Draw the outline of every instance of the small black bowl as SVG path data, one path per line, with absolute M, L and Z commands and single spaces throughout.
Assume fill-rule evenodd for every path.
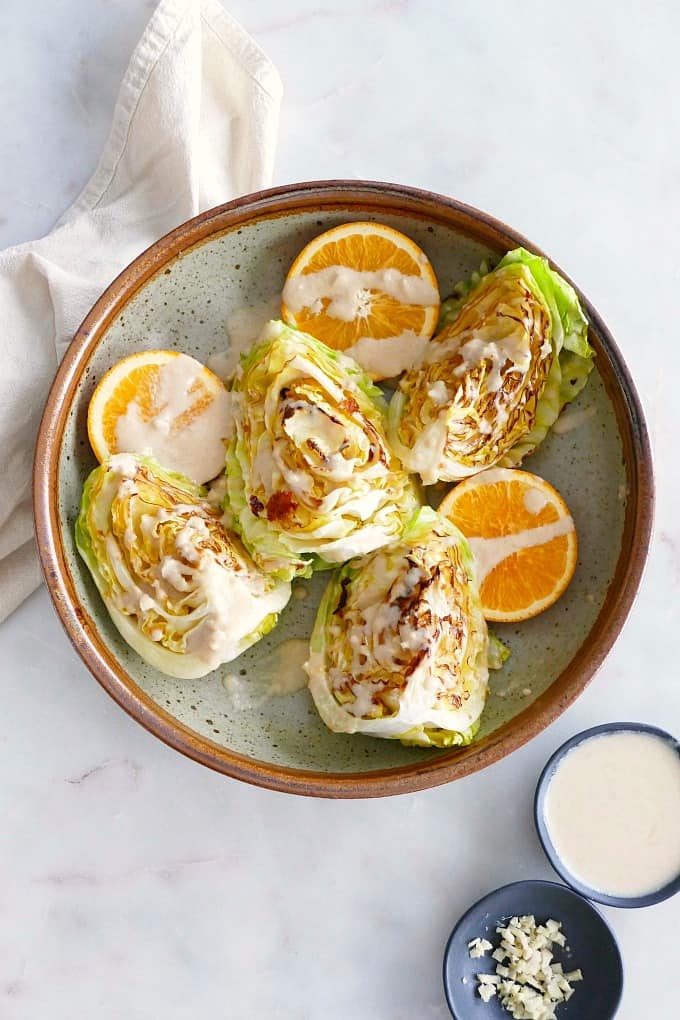
M 560 1020 L 612 1020 L 620 1003 L 623 986 L 623 966 L 617 942 L 605 919 L 591 903 L 564 885 L 543 881 L 520 881 L 502 887 L 488 894 L 471 907 L 456 924 L 446 946 L 443 973 L 445 994 L 452 1016 L 458 1020 L 507 1020 L 509 1014 L 495 997 L 485 1004 L 477 993 L 476 973 L 494 972 L 495 964 L 490 955 L 475 959 L 469 957 L 468 943 L 474 938 L 484 937 L 497 946 L 496 926 L 516 915 L 533 914 L 540 923 L 552 918 L 562 923 L 568 950 L 555 947 L 555 959 L 563 964 L 565 971 L 581 968 L 584 980 L 575 984 L 573 997 L 559 1006 Z
M 538 835 L 544 850 L 554 870 L 566 883 L 583 896 L 603 904 L 623 908 L 634 908 L 652 905 L 668 898 L 680 891 L 680 873 L 666 885 L 648 894 L 634 897 L 625 897 L 606 894 L 587 885 L 570 872 L 560 857 L 551 839 L 545 819 L 545 801 L 549 785 L 563 757 L 576 746 L 593 737 L 604 734 L 618 732 L 638 732 L 647 733 L 667 741 L 680 757 L 680 743 L 670 734 L 654 726 L 635 722 L 615 722 L 597 726 L 578 733 L 563 744 L 548 761 L 538 780 L 534 800 L 534 819 Z

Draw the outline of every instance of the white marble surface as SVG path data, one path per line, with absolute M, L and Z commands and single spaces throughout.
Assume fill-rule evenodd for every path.
M 0 718 L 0 1016 L 5 1020 L 182 1020 L 204 1015 L 237 1020 L 277 1017 L 295 1020 L 446 1020 L 439 970 L 445 937 L 462 909 L 487 890 L 518 877 L 553 877 L 532 830 L 530 793 L 548 753 L 576 730 L 614 718 L 641 719 L 680 730 L 677 646 L 680 564 L 677 383 L 680 376 L 677 311 L 680 276 L 680 116 L 678 112 L 680 8 L 669 0 L 649 8 L 630 2 L 476 3 L 334 0 L 234 0 L 230 8 L 277 62 L 286 87 L 275 182 L 341 176 L 395 180 L 452 194 L 511 223 L 553 254 L 587 292 L 613 328 L 646 402 L 655 448 L 659 490 L 656 538 L 644 583 L 626 630 L 594 684 L 562 718 L 531 744 L 484 773 L 438 790 L 380 802 L 315 802 L 253 789 L 214 775 L 164 747 L 123 714 L 94 683 L 69 646 L 41 589 L 0 630 L 1 713 Z M 106 135 L 118 81 L 154 4 L 137 0 L 3 0 L 0 58 L 4 115 L 0 146 L 0 246 L 45 232 L 90 175 Z M 621 1020 L 675 1017 L 680 989 L 677 944 L 678 899 L 643 911 L 606 911 L 620 940 L 627 973 Z

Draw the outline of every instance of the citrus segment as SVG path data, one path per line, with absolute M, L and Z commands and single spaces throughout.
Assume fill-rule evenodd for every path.
M 287 276 L 282 299 L 282 316 L 285 321 L 320 340 L 330 347 L 353 356 L 375 380 L 399 374 L 418 360 L 437 323 L 440 301 L 436 277 L 427 257 L 410 238 L 385 225 L 358 221 L 333 228 L 311 241 L 296 258 Z
M 577 560 L 577 539 L 573 520 L 563 499 L 551 485 L 536 475 L 518 470 L 493 468 L 463 481 L 449 492 L 439 508 L 467 537 L 476 561 L 480 592 L 485 618 L 498 622 L 514 622 L 531 618 L 553 605 L 566 589 L 573 575 Z
M 95 456 L 101 463 L 116 453 L 137 453 L 152 456 L 165 468 L 178 471 L 200 484 L 212 479 L 223 469 L 225 457 L 224 441 L 229 432 L 231 416 L 228 394 L 222 382 L 200 362 L 180 352 L 157 350 L 134 354 L 117 363 L 101 379 L 94 392 L 88 410 L 88 433 Z

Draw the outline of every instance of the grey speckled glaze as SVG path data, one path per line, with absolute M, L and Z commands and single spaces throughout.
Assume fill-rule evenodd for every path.
M 291 600 L 275 631 L 235 661 L 200 681 L 174 681 L 149 668 L 126 646 L 111 623 L 74 545 L 73 533 L 83 482 L 96 463 L 87 442 L 86 409 L 96 382 L 117 360 L 136 351 L 161 347 L 184 351 L 204 361 L 227 348 L 226 320 L 235 312 L 268 302 L 281 291 L 286 270 L 302 246 L 320 231 L 351 219 L 379 219 L 405 232 L 423 247 L 433 264 L 444 296 L 491 251 L 443 226 L 425 225 L 412 218 L 338 211 L 281 216 L 224 233 L 181 255 L 140 290 L 111 325 L 93 357 L 75 397 L 61 447 L 60 476 L 60 512 L 66 555 L 81 600 L 97 623 L 104 641 L 139 686 L 168 712 L 190 728 L 233 751 L 276 764 L 319 771 L 356 772 L 410 764 L 442 752 L 404 748 L 397 742 L 332 734 L 322 725 L 306 690 L 284 697 L 236 698 L 221 681 L 225 674 L 235 674 L 256 692 L 265 691 L 277 666 L 276 648 L 284 639 L 308 637 L 325 579 L 323 574 L 306 583 L 309 597 Z M 487 734 L 518 713 L 545 691 L 574 655 L 597 617 L 617 562 L 624 520 L 626 479 L 621 443 L 613 408 L 596 370 L 574 407 L 593 409 L 591 415 L 572 431 L 550 437 L 524 467 L 543 476 L 558 488 L 573 512 L 579 539 L 579 562 L 573 582 L 558 604 L 540 617 L 517 626 L 498 626 L 497 632 L 513 651 L 503 670 L 491 676 L 491 692 L 481 731 Z

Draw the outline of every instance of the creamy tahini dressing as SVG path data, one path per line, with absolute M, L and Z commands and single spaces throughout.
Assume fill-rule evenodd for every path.
M 552 431 L 558 435 L 567 433 L 579 427 L 595 415 L 597 409 L 593 406 L 578 410 L 570 410 L 562 413 L 552 427 Z
M 225 453 L 224 441 L 231 429 L 231 415 L 229 394 L 223 389 L 209 394 L 205 386 L 198 385 L 205 366 L 187 355 L 180 354 L 159 367 L 158 391 L 155 396 L 157 411 L 149 420 L 145 420 L 142 409 L 136 399 L 129 402 L 125 414 L 118 419 L 116 431 L 117 448 L 122 453 L 134 453 L 150 455 L 166 468 L 180 472 L 200 484 L 212 479 L 223 469 Z M 199 412 L 197 405 L 207 397 L 211 399 Z M 190 417 L 193 409 L 196 417 Z
M 402 460 L 412 468 L 417 468 L 425 485 L 432 484 L 440 480 L 448 431 L 448 426 L 445 412 L 443 412 L 429 425 L 423 429 L 414 445 L 411 457 L 407 458 L 402 455 Z M 470 468 L 470 473 L 474 473 L 474 468 Z M 402 447 L 398 450 L 402 454 Z
M 112 473 L 119 476 L 124 479 L 130 481 L 134 479 L 138 469 L 138 464 L 136 458 L 130 453 L 119 453 L 110 458 L 109 465 Z M 120 495 L 123 491 L 123 484 L 120 484 L 118 491 Z
M 274 660 L 272 668 L 273 674 L 271 685 L 271 693 L 275 696 L 283 696 L 295 693 L 307 687 L 308 679 L 304 666 L 309 657 L 309 643 L 306 639 L 291 638 L 280 643 L 273 651 Z
M 545 820 L 555 849 L 569 871 L 584 883 L 603 893 L 625 897 L 641 896 L 659 890 L 680 873 L 680 757 L 668 742 L 651 734 L 638 732 L 617 732 L 588 739 L 568 753 L 559 765 L 547 791 L 545 802 Z
M 329 301 L 325 314 L 348 323 L 369 311 L 372 291 L 381 292 L 404 304 L 430 306 L 439 304 L 439 292 L 429 281 L 415 275 L 405 274 L 396 269 L 390 268 L 373 271 L 362 271 L 343 266 L 331 266 L 315 272 L 300 275 L 287 279 L 283 292 L 283 302 L 295 315 L 305 308 L 320 310 L 323 298 Z
M 208 610 L 199 625 L 190 632 L 187 638 L 187 652 L 198 655 L 212 670 L 237 654 L 242 640 L 259 626 L 268 611 L 278 612 L 287 599 L 282 599 L 277 591 L 256 593 L 253 589 L 245 572 L 239 573 L 226 569 L 211 556 L 204 556 L 192 577 L 190 590 L 198 589 Z
M 343 537 L 326 543 L 323 547 L 323 557 L 327 562 L 342 563 L 351 558 L 369 553 L 381 545 L 385 544 L 387 538 L 390 534 L 387 526 L 377 525 L 367 525 L 355 530 Z M 361 521 L 365 519 L 364 515 L 359 515 Z M 317 529 L 317 537 L 320 533 L 322 529 Z M 393 535 L 395 529 L 392 521 Z
M 536 514 L 540 513 L 543 508 L 547 505 L 548 499 L 546 495 L 541 489 L 528 487 L 525 492 L 523 501 L 525 508 L 529 513 Z
M 462 358 L 461 364 L 454 369 L 454 375 L 461 376 L 476 368 L 484 361 L 488 362 L 489 368 L 485 383 L 488 392 L 496 392 L 501 389 L 506 371 L 528 371 L 531 364 L 531 351 L 524 339 L 511 336 L 490 342 L 481 338 L 473 336 L 460 345 L 458 352 Z M 504 367 L 510 362 L 510 370 Z
M 223 381 L 230 379 L 238 366 L 241 355 L 249 350 L 260 337 L 265 324 L 280 315 L 280 297 L 276 295 L 271 298 L 248 307 L 237 309 L 228 316 L 226 324 L 227 349 L 210 356 L 207 361 L 207 367 Z
M 379 339 L 368 337 L 362 337 L 342 353 L 354 358 L 373 378 L 390 379 L 413 367 L 421 358 L 429 342 L 427 338 L 420 336 L 412 330 L 407 330 L 396 336 Z
M 435 404 L 439 406 L 445 406 L 449 404 L 452 399 L 445 382 L 442 380 L 438 380 L 431 385 L 427 392 L 428 398 Z
M 223 687 L 232 700 L 234 707 L 240 710 L 246 710 L 261 707 L 273 697 L 283 697 L 294 694 L 307 687 L 308 679 L 304 666 L 309 656 L 309 645 L 308 640 L 293 638 L 282 642 L 272 650 L 270 661 L 271 679 L 265 681 L 241 676 L 231 673 L 224 674 L 221 679 Z
M 555 521 L 542 526 L 512 534 L 491 538 L 472 537 L 467 539 L 476 563 L 477 582 L 480 586 L 486 578 L 503 560 L 519 551 L 547 543 L 555 538 L 569 534 L 575 530 L 572 517 L 563 517 Z

